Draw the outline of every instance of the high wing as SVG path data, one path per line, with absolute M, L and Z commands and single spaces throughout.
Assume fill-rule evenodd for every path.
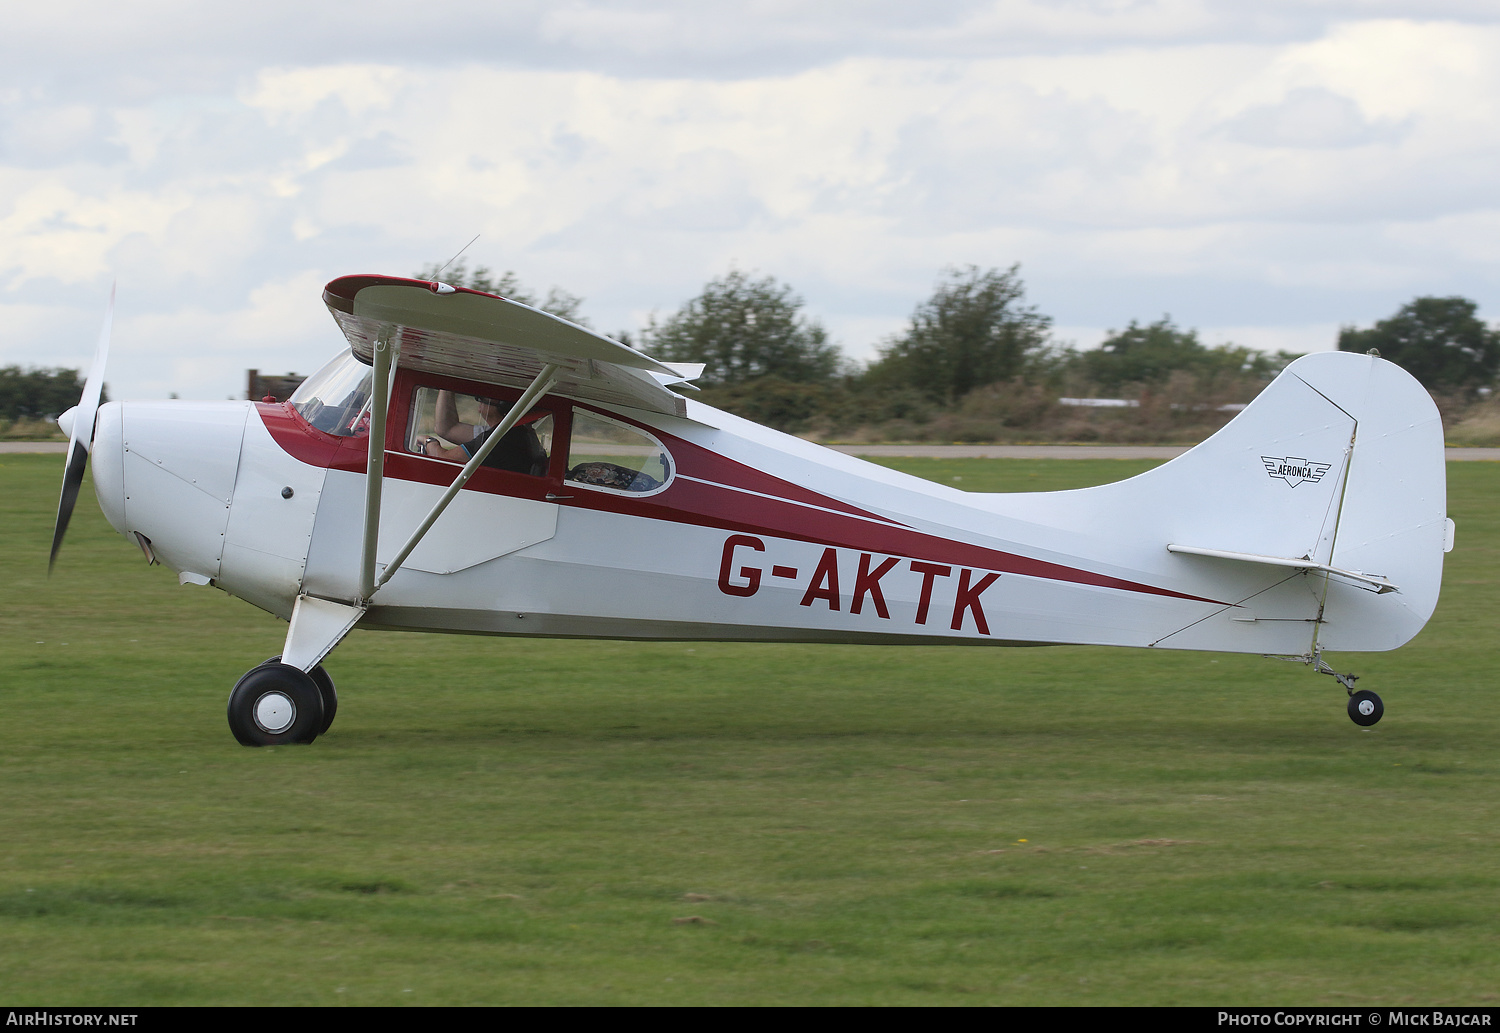
M 373 365 L 377 338 L 384 333 L 393 341 L 403 368 L 523 388 L 533 382 L 547 365 L 558 367 L 551 390 L 568 397 L 636 408 L 686 418 L 686 401 L 666 386 L 690 380 L 702 372 L 701 364 L 667 364 L 587 329 L 540 310 L 498 296 L 442 283 L 374 275 L 338 277 L 326 286 L 322 297 L 358 358 Z
M 310 669 L 354 626 L 369 608 L 371 597 L 395 574 L 495 446 L 542 395 L 550 391 L 570 397 L 687 418 L 686 400 L 666 387 L 701 375 L 701 364 L 667 364 L 561 318 L 502 297 L 439 282 L 373 275 L 339 277 L 326 286 L 322 297 L 358 359 L 373 366 L 364 520 L 357 597 L 351 600 L 330 600 L 299 596 L 290 623 L 282 661 L 303 670 Z M 397 367 L 522 388 L 523 392 L 390 561 L 382 566 L 377 560 L 386 450 L 374 444 L 384 441 L 393 370 Z

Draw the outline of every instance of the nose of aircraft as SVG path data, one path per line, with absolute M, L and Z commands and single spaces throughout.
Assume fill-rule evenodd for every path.
M 77 414 L 78 406 L 73 406 L 68 409 L 58 416 L 56 420 L 63 434 L 71 438 L 73 426 Z
M 100 407 L 90 459 L 99 503 L 111 526 L 129 538 L 138 533 L 148 539 L 155 557 L 171 569 L 211 578 L 218 577 L 250 402 L 112 402 Z
M 121 534 L 128 534 L 125 523 L 125 496 L 123 478 L 123 435 L 122 418 L 123 402 L 109 402 L 99 407 L 90 457 L 95 490 L 101 509 L 111 526 Z M 68 421 L 65 431 L 71 433 L 70 429 L 76 406 L 59 417 L 59 424 Z

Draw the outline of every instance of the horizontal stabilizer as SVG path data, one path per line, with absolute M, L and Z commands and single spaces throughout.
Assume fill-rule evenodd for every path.
M 1380 593 L 1399 591 L 1399 587 L 1383 577 L 1339 568 L 1306 558 L 1291 558 L 1169 544 L 1167 550 L 1173 553 L 1192 555 L 1316 571 L 1334 575 L 1372 586 Z

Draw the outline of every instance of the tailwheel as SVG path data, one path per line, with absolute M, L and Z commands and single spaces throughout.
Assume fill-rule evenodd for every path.
M 1383 703 L 1378 695 L 1368 690 L 1361 690 L 1350 694 L 1348 705 L 1348 714 L 1355 723 L 1361 726 L 1372 726 L 1380 721 L 1383 715 Z
M 1349 673 L 1340 673 L 1324 661 L 1321 650 L 1315 646 L 1311 653 L 1298 656 L 1282 656 L 1277 658 L 1312 666 L 1319 673 L 1331 676 L 1345 688 L 1349 696 L 1347 711 L 1352 721 L 1363 727 L 1373 726 L 1381 720 L 1384 710 L 1383 703 L 1378 695 L 1368 690 L 1355 690 L 1354 686 L 1359 676 Z
M 247 746 L 265 746 L 312 743 L 324 726 L 323 695 L 313 677 L 293 667 L 277 662 L 267 662 L 252 669 L 237 682 L 229 697 L 227 715 L 231 731 L 240 743 Z

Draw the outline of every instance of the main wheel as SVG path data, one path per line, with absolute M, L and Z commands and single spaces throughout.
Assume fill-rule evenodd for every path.
M 1383 704 L 1379 696 L 1369 690 L 1361 690 L 1350 695 L 1347 710 L 1352 721 L 1361 726 L 1372 726 L 1380 721 L 1383 715 Z
M 313 742 L 323 726 L 324 714 L 322 694 L 313 677 L 293 667 L 277 662 L 268 662 L 250 670 L 236 683 L 229 697 L 227 715 L 231 731 L 242 745 L 263 746 Z
M 326 734 L 334 720 L 337 711 L 338 701 L 334 683 L 322 665 L 318 663 L 309 673 L 320 693 L 323 707 L 323 718 L 318 731 L 319 735 Z
M 308 672 L 317 686 L 322 697 L 324 712 L 323 722 L 317 734 L 322 735 L 328 731 L 336 715 L 338 703 L 334 682 L 320 663 Z M 278 664 L 282 656 L 279 654 L 268 659 L 264 664 Z

